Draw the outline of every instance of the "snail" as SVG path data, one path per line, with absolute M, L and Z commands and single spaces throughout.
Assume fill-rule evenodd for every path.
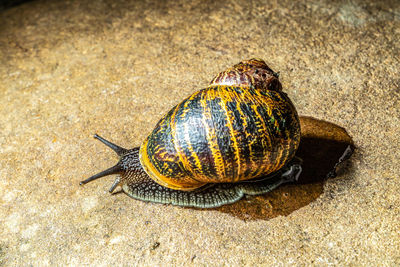
M 296 109 L 282 89 L 278 74 L 272 71 L 262 59 L 250 59 L 237 64 L 214 77 L 208 87 L 192 94 L 170 110 L 156 125 L 153 130 L 140 146 L 132 149 L 125 149 L 97 135 L 93 136 L 115 151 L 120 158 L 116 165 L 81 182 L 81 186 L 98 178 L 113 174 L 119 174 L 108 192 L 112 193 L 118 185 L 130 197 L 141 200 L 189 207 L 210 208 L 232 203 L 246 195 L 263 194 L 286 182 L 296 181 L 301 173 L 301 160 L 294 156 L 300 141 L 300 124 Z

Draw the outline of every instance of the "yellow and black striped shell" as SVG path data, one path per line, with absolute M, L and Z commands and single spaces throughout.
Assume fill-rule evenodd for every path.
M 174 107 L 159 121 L 154 129 L 141 145 L 139 155 L 140 161 L 147 174 L 156 182 L 161 185 L 172 189 L 190 191 L 209 183 L 222 183 L 243 181 L 270 174 L 280 169 L 293 158 L 300 142 L 300 126 L 296 109 L 288 97 L 281 89 L 281 85 L 277 76 L 262 60 L 253 59 L 240 63 L 217 75 L 207 88 L 197 91 Z

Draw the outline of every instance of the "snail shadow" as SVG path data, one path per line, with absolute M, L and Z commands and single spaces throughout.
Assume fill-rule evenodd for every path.
M 342 175 L 352 171 L 351 161 L 347 164 L 340 164 L 350 157 L 354 149 L 354 145 L 352 139 L 347 133 L 345 129 L 335 124 L 309 117 L 300 117 L 302 135 L 300 145 L 296 155 L 304 160 L 302 166 L 303 170 L 298 181 L 294 184 L 289 184 L 283 185 L 269 193 L 257 196 L 246 196 L 239 201 L 233 204 L 213 209 L 221 212 L 230 214 L 245 221 L 262 219 L 268 220 L 278 216 L 285 216 L 300 208 L 305 206 L 317 199 L 323 193 L 323 184 L 326 179 L 334 178 L 337 174 Z

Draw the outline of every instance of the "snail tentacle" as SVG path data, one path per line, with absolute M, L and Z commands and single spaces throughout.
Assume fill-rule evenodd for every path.
M 121 178 L 119 177 L 117 177 L 109 190 L 109 193 L 113 193 L 113 192 L 118 185 L 120 184 L 121 180 Z
M 121 156 L 127 153 L 128 151 L 128 149 L 123 148 L 107 140 L 96 134 L 95 133 L 94 138 L 100 141 L 104 144 L 109 147 L 114 151 L 118 154 L 117 155 Z
M 119 162 L 118 164 L 103 171 L 90 177 L 85 180 L 80 182 L 80 185 L 83 185 L 87 183 L 102 177 L 110 175 L 115 174 L 121 173 L 123 171 L 122 167 Z

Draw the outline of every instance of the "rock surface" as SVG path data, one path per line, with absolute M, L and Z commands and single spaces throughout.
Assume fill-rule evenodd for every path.
M 391 266 L 400 265 L 400 162 L 399 157 L 400 133 L 400 4 L 393 1 L 269 1 L 129 1 L 33 1 L 0 11 L 0 192 L 0 265 L 12 266 L 75 265 L 200 265 L 322 265 Z M 106 192 L 113 181 L 111 176 L 80 188 L 79 181 L 115 163 L 115 154 L 90 137 L 96 132 L 125 147 L 139 146 L 161 116 L 184 97 L 205 86 L 216 73 L 242 60 L 254 57 L 264 58 L 273 70 L 280 72 L 283 87 L 297 107 L 299 114 L 320 119 L 302 118 L 303 138 L 300 152 L 309 168 L 298 185 L 286 185 L 264 196 L 248 197 L 233 205 L 211 210 L 190 209 L 135 201 L 123 194 L 110 195 Z M 332 165 L 351 142 L 357 147 L 352 157 L 338 169 L 338 177 L 325 180 L 322 176 L 327 161 Z

